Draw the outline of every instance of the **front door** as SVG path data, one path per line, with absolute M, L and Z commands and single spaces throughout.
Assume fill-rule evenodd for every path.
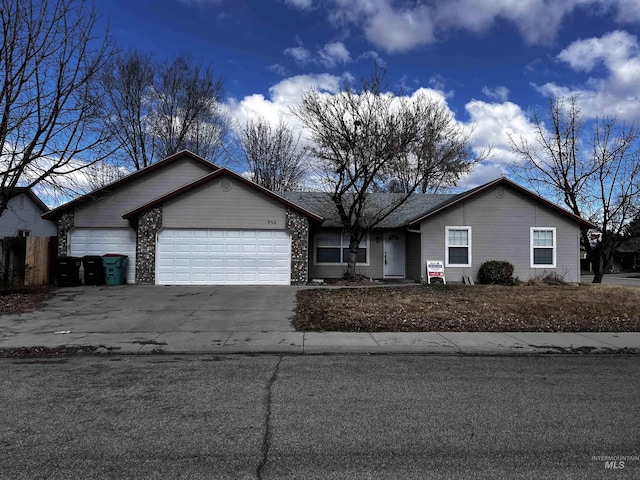
M 406 274 L 405 271 L 405 235 L 403 231 L 390 231 L 385 232 L 384 243 L 384 276 L 387 277 L 404 278 Z

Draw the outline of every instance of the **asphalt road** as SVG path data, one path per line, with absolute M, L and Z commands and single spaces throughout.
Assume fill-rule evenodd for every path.
M 640 287 L 640 273 L 626 273 L 624 274 L 607 274 L 603 276 L 602 283 L 605 284 L 620 286 L 631 286 Z M 581 283 L 591 283 L 593 280 L 593 275 L 581 275 Z
M 480 357 L 434 356 L 210 356 L 89 357 L 49 360 L 0 359 L 0 478 L 5 479 L 165 479 L 290 479 L 461 479 L 480 478 L 503 479 L 554 478 L 573 479 L 640 478 L 640 356 L 595 356 Z M 616 456 L 619 463 L 609 465 L 593 456 Z

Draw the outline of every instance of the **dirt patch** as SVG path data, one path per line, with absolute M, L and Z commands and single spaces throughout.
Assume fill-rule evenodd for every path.
M 11 314 L 19 314 L 29 312 L 37 309 L 41 307 L 45 301 L 51 297 L 53 289 L 48 286 L 41 286 L 37 287 L 25 287 L 8 289 L 0 291 L 0 315 Z
M 64 346 L 52 347 L 38 346 L 28 347 L 0 348 L 0 358 L 23 358 L 27 359 L 40 358 L 51 359 L 49 358 L 67 357 L 85 355 L 112 354 L 118 351 L 121 347 L 109 347 L 102 345 L 96 346 Z
M 96 352 L 97 347 L 91 346 L 67 347 L 63 346 L 59 347 L 50 347 L 37 346 L 33 347 L 1 348 L 0 350 L 0 358 L 43 358 L 66 357 L 70 356 L 92 354 Z
M 640 288 L 602 285 L 556 286 L 524 285 L 508 287 L 492 285 L 420 285 L 402 287 L 324 289 L 303 290 L 299 292 L 296 316 L 293 323 L 298 331 L 314 331 L 423 332 L 429 331 L 454 332 L 502 332 L 517 331 L 540 332 L 605 332 L 640 331 Z

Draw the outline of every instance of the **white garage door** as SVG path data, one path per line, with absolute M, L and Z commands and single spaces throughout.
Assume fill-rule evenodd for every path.
M 283 231 L 260 230 L 256 231 L 230 230 L 192 230 L 164 229 L 158 233 L 156 283 L 164 285 L 265 284 L 273 284 L 286 285 L 290 284 L 290 259 L 291 243 L 289 235 Z
M 105 254 L 120 254 L 128 256 L 128 260 L 126 278 L 127 283 L 135 283 L 135 260 L 136 244 L 135 231 L 132 229 L 104 229 L 82 228 L 74 228 L 70 233 L 70 244 L 69 255 L 79 257 L 90 255 L 101 256 Z

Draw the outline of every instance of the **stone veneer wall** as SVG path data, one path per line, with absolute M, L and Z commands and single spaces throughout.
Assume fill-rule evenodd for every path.
M 286 228 L 291 237 L 291 285 L 303 285 L 308 282 L 309 230 L 309 221 L 308 217 L 288 208 L 286 209 Z
M 68 232 L 73 228 L 74 224 L 74 215 L 73 211 L 69 212 L 66 212 L 61 215 L 57 222 L 58 250 L 58 256 L 64 256 L 68 255 Z
M 137 240 L 136 251 L 136 264 L 135 281 L 139 284 L 155 284 L 156 254 L 156 236 L 162 225 L 162 207 L 156 207 L 141 213 L 138 218 Z

